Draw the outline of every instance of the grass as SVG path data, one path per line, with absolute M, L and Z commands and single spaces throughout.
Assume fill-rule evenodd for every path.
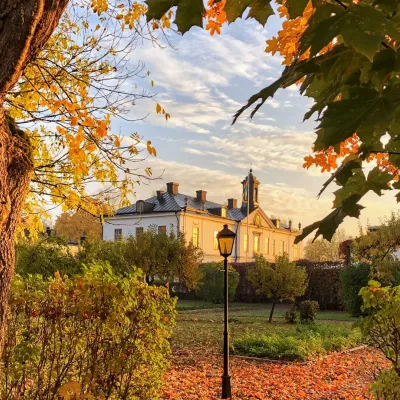
M 177 348 L 199 347 L 215 352 L 220 352 L 223 344 L 223 311 L 222 306 L 199 301 L 180 301 L 178 303 L 178 310 L 177 325 L 172 340 L 172 347 Z M 285 323 L 283 316 L 290 306 L 279 304 L 274 315 L 274 322 L 269 325 L 268 320 L 270 304 L 242 303 L 231 303 L 229 310 L 229 324 L 231 343 L 235 343 L 244 336 L 255 338 L 263 335 L 267 337 L 278 335 L 281 339 L 285 337 L 300 337 L 296 332 L 298 326 Z M 318 335 L 322 337 L 327 336 L 329 331 L 333 344 L 342 340 L 341 338 L 353 332 L 353 324 L 357 320 L 344 312 L 318 312 L 316 325 L 321 331 Z M 334 346 L 330 348 L 326 342 L 319 351 L 321 354 L 336 349 Z M 339 339 L 333 339 L 332 331 L 337 331 Z M 347 343 L 343 342 L 343 348 L 354 343 Z M 299 359 L 306 356 L 301 353 Z M 318 352 L 314 350 L 313 354 Z
M 262 334 L 260 333 L 254 334 L 247 333 L 233 340 L 232 345 L 233 352 L 237 354 L 262 358 L 304 361 L 310 359 L 315 356 L 321 356 L 333 351 L 338 351 L 354 347 L 362 343 L 362 339 L 360 330 L 347 326 L 338 327 L 332 324 L 323 323 L 323 324 L 300 325 L 289 331 L 276 333 L 271 335 Z

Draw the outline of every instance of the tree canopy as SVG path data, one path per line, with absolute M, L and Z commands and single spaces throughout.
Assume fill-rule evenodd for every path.
M 82 209 L 73 213 L 69 212 L 65 212 L 58 216 L 55 222 L 54 228 L 56 236 L 62 238 L 67 241 L 71 241 L 80 242 L 82 237 L 98 240 L 102 239 L 102 227 L 99 218 L 97 218 Z
M 308 119 L 315 115 L 318 123 L 312 155 L 305 157 L 304 167 L 319 166 L 324 171 L 332 171 L 332 175 L 322 187 L 320 194 L 334 181 L 340 188 L 334 192 L 333 211 L 323 219 L 307 226 L 297 240 L 301 240 L 314 231 L 330 241 L 335 231 L 346 217 L 359 217 L 363 207 L 359 202 L 369 191 L 381 195 L 386 190 L 399 189 L 400 141 L 398 130 L 400 110 L 399 79 L 400 62 L 398 56 L 400 1 L 374 0 L 276 0 L 279 15 L 285 19 L 277 36 L 267 40 L 266 52 L 273 54 L 279 52 L 283 57 L 284 69 L 279 79 L 252 96 L 248 101 L 234 116 L 233 123 L 252 106 L 251 118 L 262 105 L 280 89 L 298 84 L 300 93 L 313 99 L 313 104 L 303 118 Z M 211 35 L 221 32 L 221 27 L 225 22 L 232 23 L 239 17 L 254 18 L 264 25 L 270 15 L 274 13 L 271 0 L 247 0 L 238 2 L 234 0 L 209 0 L 204 10 L 202 0 L 147 0 L 148 8 L 147 15 L 149 19 L 159 19 L 173 6 L 177 6 L 175 22 L 179 30 L 184 33 L 192 26 L 203 26 L 202 15 L 205 20 L 204 25 Z M 367 173 L 364 168 L 367 163 L 374 163 Z M 386 145 L 381 141 L 384 136 L 387 140 Z
M 305 267 L 297 266 L 295 262 L 290 262 L 288 254 L 284 252 L 284 255 L 276 257 L 276 264 L 271 264 L 262 256 L 257 257 L 254 268 L 249 269 L 248 274 L 248 279 L 256 289 L 257 294 L 263 295 L 272 300 L 272 305 L 269 322 L 272 322 L 273 315 L 276 303 L 283 300 L 292 300 L 304 294 L 308 284 L 308 277 Z
M 341 261 L 343 258 L 340 247 L 341 243 L 348 239 L 348 237 L 343 229 L 338 229 L 335 233 L 330 242 L 324 239 L 310 240 L 305 244 L 304 251 L 305 259 L 312 261 L 318 262 L 329 261 Z

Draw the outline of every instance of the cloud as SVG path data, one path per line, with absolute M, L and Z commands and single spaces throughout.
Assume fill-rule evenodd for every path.
M 266 126 L 262 126 L 262 130 L 257 124 L 247 124 L 254 125 L 253 134 L 244 135 L 241 129 L 242 134 L 237 136 L 231 134 L 224 137 L 214 136 L 209 137 L 205 140 L 189 140 L 189 144 L 196 147 L 198 151 L 206 149 L 213 149 L 213 152 L 226 157 L 230 166 L 247 169 L 251 163 L 256 170 L 261 170 L 276 169 L 292 171 L 297 171 L 302 170 L 303 160 L 304 154 L 309 153 L 314 136 L 313 132 L 286 132 L 272 133 L 263 131 Z

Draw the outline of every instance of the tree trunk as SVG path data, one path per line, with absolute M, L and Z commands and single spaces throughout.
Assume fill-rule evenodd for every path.
M 271 309 L 269 317 L 269 321 L 267 322 L 272 323 L 273 314 L 275 309 L 276 304 L 277 302 L 275 298 L 273 298 L 272 308 Z
M 33 170 L 32 149 L 28 136 L 21 130 L 17 126 L 13 120 L 7 116 L 4 107 L 4 101 L 8 92 L 19 80 L 27 64 L 35 58 L 54 30 L 69 0 L 0 0 L 0 357 L 3 348 L 5 333 L 8 296 L 15 265 L 15 252 L 14 243 L 16 229 L 20 219 L 23 205 L 28 193 L 31 175 Z

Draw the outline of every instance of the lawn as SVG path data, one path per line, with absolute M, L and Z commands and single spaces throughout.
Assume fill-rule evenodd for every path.
M 284 399 L 365 399 L 370 398 L 367 391 L 377 365 L 385 365 L 377 351 L 367 348 L 349 353 L 333 353 L 323 357 L 316 357 L 306 363 L 294 363 L 246 360 L 231 356 L 233 394 L 235 399 L 251 400 Z M 221 306 L 195 301 L 179 301 L 178 306 L 177 326 L 171 343 L 173 352 L 172 364 L 165 377 L 162 399 L 203 400 L 220 398 L 220 385 L 222 370 L 223 310 Z M 233 303 L 230 307 L 230 337 L 232 342 L 244 335 L 292 335 L 296 327 L 285 322 L 283 317 L 288 306 L 278 305 L 273 324 L 268 324 L 267 319 L 270 309 L 269 304 L 255 304 Z M 344 312 L 318 312 L 316 326 L 328 326 L 332 330 L 351 331 L 356 320 Z

